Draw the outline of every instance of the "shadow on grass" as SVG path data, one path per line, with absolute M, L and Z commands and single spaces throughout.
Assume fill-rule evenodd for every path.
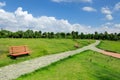
M 7 57 L 12 58 L 10 59 L 16 60 L 16 58 L 24 57 L 29 56 L 31 55 L 29 54 L 25 54 L 23 55 L 15 56 L 7 55 Z

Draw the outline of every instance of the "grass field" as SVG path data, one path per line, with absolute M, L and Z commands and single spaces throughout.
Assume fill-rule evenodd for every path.
M 55 63 L 53 63 L 53 64 L 41 69 L 37 70 L 36 71 L 29 74 L 24 75 L 20 77 L 17 79 L 15 80 L 119 80 L 120 78 L 120 59 L 115 58 L 101 54 L 96 52 L 90 51 L 87 51 L 83 52 L 79 54 L 68 58 Z
M 101 41 L 101 42 L 97 47 L 102 49 L 115 52 L 120 53 L 120 41 Z
M 52 54 L 62 52 L 71 50 L 76 49 L 73 45 L 77 42 L 75 41 L 71 39 L 0 39 L 0 67 L 10 64 L 19 62 L 30 59 L 41 56 Z M 8 52 L 10 46 L 15 46 L 18 45 L 27 45 L 32 52 L 31 52 L 30 56 L 27 56 L 19 57 L 16 59 L 15 60 L 10 58 L 11 57 L 6 56 L 9 54 L 9 50 Z M 78 40 L 76 41 L 78 42 L 80 47 L 82 47 L 94 42 L 96 41 L 90 40 Z

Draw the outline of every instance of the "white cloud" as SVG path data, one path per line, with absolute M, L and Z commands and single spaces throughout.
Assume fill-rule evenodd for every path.
M 6 6 L 6 3 L 4 2 L 0 2 L 0 7 Z
M 117 32 L 120 33 L 120 24 L 108 22 L 106 23 L 101 25 L 101 27 L 103 31 L 107 31 L 109 33 L 113 33 Z
M 69 21 L 67 20 L 61 19 L 57 19 L 54 17 L 40 16 L 42 17 L 35 17 L 31 14 L 27 12 L 29 11 L 22 11 L 24 10 L 20 7 L 14 12 L 8 12 L 2 9 L 0 9 L 0 28 L 6 29 L 12 31 L 24 30 L 24 31 L 28 29 L 32 29 L 32 30 L 36 31 L 40 30 L 44 32 L 44 31 L 49 32 L 70 32 L 74 30 L 75 31 L 87 33 L 94 33 L 96 31 L 100 32 L 104 32 L 106 30 L 106 31 L 108 30 L 110 32 L 120 32 L 120 29 L 118 29 L 119 25 L 117 24 L 115 25 L 114 23 L 114 25 L 110 23 L 106 25 L 101 26 L 103 27 L 104 26 L 108 26 L 108 28 L 106 29 L 100 27 L 93 27 L 89 25 L 88 26 L 86 25 L 76 24 L 78 23 L 74 24 L 69 23 Z M 109 24 L 110 26 L 112 25 L 115 27 L 109 28 Z
M 107 7 L 103 7 L 101 10 L 102 13 L 106 15 L 106 19 L 109 20 L 113 20 L 112 11 Z
M 106 19 L 109 20 L 113 20 L 113 19 L 112 15 L 108 14 L 110 15 L 106 15 Z
M 120 11 L 120 2 L 119 2 L 115 5 L 114 9 L 118 11 L 119 9 Z
M 62 2 L 86 2 L 91 3 L 93 1 L 91 0 L 53 0 L 51 1 L 59 3 Z
M 120 24 L 116 24 L 113 26 L 120 29 Z
M 101 10 L 102 13 L 107 15 L 112 14 L 112 13 L 108 7 L 103 7 Z
M 84 32 L 85 30 L 85 29 L 82 25 L 78 24 L 71 24 L 67 21 L 69 20 L 65 20 L 63 19 L 59 20 L 54 17 L 40 16 L 42 17 L 33 17 L 31 13 L 30 15 L 27 11 L 22 11 L 24 10 L 20 7 L 14 12 L 8 12 L 2 9 L 0 9 L 0 28 L 1 28 L 13 31 L 22 30 L 32 29 L 33 30 L 40 30 L 48 32 L 48 31 L 59 32 L 71 32 L 73 30 L 77 30 L 79 27 L 79 31 L 80 30 Z
M 83 7 L 82 10 L 90 12 L 96 12 L 97 10 L 91 7 Z

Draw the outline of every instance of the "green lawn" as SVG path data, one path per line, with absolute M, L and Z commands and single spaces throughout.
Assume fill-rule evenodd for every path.
M 120 53 L 120 41 L 101 41 L 101 42 L 97 47 L 102 49 L 115 52 Z
M 68 58 L 52 64 L 44 68 L 37 70 L 36 71 L 22 76 L 15 80 L 119 80 L 120 78 L 120 59 L 115 58 L 101 54 L 96 52 L 90 51 L 86 51 L 84 52 L 83 52 L 79 54 Z
M 0 39 L 0 67 L 10 64 L 11 64 L 23 61 L 37 57 L 51 54 L 62 52 L 72 50 L 77 48 L 74 48 L 74 44 L 77 42 L 71 39 Z M 32 51 L 30 55 L 30 56 L 19 57 L 16 59 L 15 60 L 10 58 L 11 57 L 6 56 L 9 54 L 9 47 L 11 46 L 15 46 L 17 45 L 28 45 L 29 49 Z M 80 47 L 82 47 L 94 42 L 96 41 L 93 40 L 77 40 L 79 44 Z

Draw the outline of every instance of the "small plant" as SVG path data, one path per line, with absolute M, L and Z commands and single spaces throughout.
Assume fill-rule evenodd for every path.
M 92 59 L 90 57 L 89 61 L 92 62 Z

